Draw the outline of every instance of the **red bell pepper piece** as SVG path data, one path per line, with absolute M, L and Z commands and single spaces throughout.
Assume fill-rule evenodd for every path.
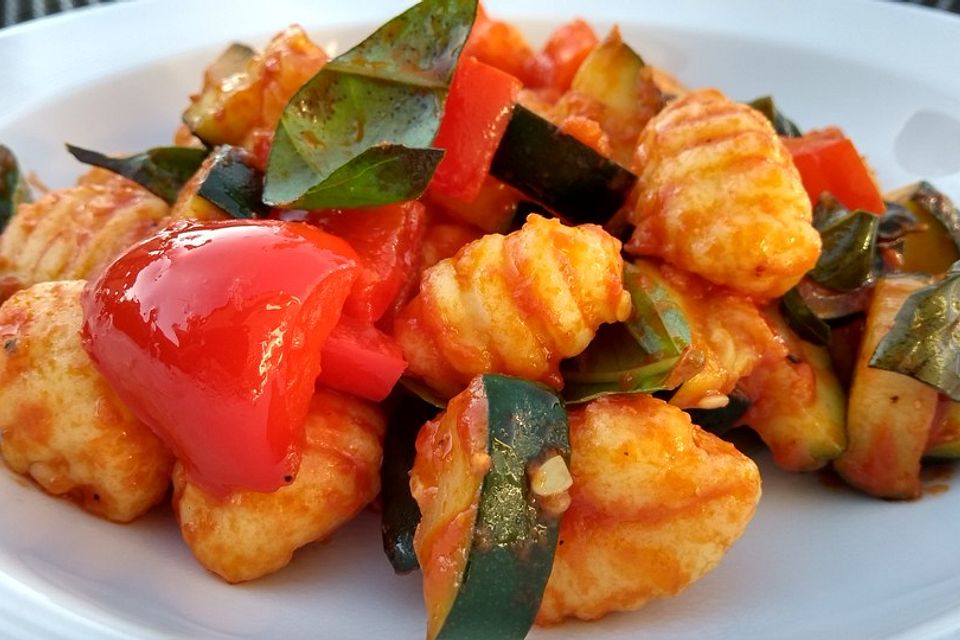
M 360 320 L 374 322 L 381 318 L 410 278 L 414 277 L 426 224 L 426 214 L 424 205 L 416 201 L 359 209 L 314 211 L 306 214 L 305 220 L 347 241 L 359 255 L 360 269 L 352 290 L 344 306 L 344 313 Z
M 488 173 L 494 155 L 509 121 L 517 96 L 522 85 L 518 79 L 472 57 L 462 58 L 454 75 L 446 103 L 444 116 L 434 142 L 435 147 L 444 149 L 445 153 L 430 184 L 431 191 L 467 202 L 473 201 L 478 195 Z
M 382 401 L 387 397 L 406 368 L 406 363 L 401 349 L 394 340 L 370 324 L 343 315 L 328 337 L 321 351 L 321 370 L 317 383 L 333 389 L 350 393 L 374 401 Z
M 183 223 L 167 229 L 128 250 L 83 290 L 84 346 L 99 369 L 127 406 L 169 445 L 194 481 L 218 494 L 238 488 L 269 492 L 289 483 L 298 468 L 303 439 L 303 425 L 321 366 L 321 349 L 338 320 L 356 276 L 357 255 L 345 241 L 306 224 L 273 221 L 232 221 L 219 223 Z
M 783 138 L 803 181 L 804 187 L 814 206 L 823 192 L 828 192 L 838 199 L 845 207 L 852 210 L 859 209 L 881 214 L 885 211 L 884 201 L 874 178 L 852 142 L 839 128 L 832 127 L 810 132 L 799 138 Z

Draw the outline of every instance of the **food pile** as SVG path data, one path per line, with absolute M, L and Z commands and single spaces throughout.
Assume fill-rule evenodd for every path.
M 947 197 L 925 182 L 883 196 L 853 142 L 836 126 L 804 133 L 767 98 L 741 103 L 712 88 L 691 89 L 643 60 L 615 29 L 601 39 L 582 19 L 561 26 L 537 52 L 513 25 L 493 19 L 473 0 L 423 0 L 334 59 L 293 25 L 259 51 L 235 43 L 209 66 L 170 145 L 119 158 L 68 144 L 69 153 L 93 168 L 71 188 L 32 194 L 11 151 L 0 146 L 0 451 L 8 467 L 103 518 L 128 523 L 170 497 L 183 538 L 203 566 L 231 583 L 256 579 L 288 565 L 296 548 L 326 538 L 370 504 L 382 513 L 384 550 L 397 573 L 421 570 L 429 638 L 524 637 L 533 625 L 599 617 L 678 593 L 716 566 L 751 520 L 762 491 L 757 466 L 721 435 L 741 426 L 756 431 L 784 470 L 809 471 L 831 467 L 852 486 L 879 498 L 916 499 L 923 460 L 960 456 L 959 301 L 960 215 Z

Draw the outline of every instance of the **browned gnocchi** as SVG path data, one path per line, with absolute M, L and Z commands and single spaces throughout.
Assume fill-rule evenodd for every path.
M 189 480 L 181 463 L 174 470 L 174 508 L 184 539 L 202 565 L 231 583 L 251 580 L 281 569 L 289 563 L 295 550 L 308 543 L 324 539 L 372 501 L 379 492 L 379 473 L 385 424 L 383 415 L 376 405 L 358 398 L 320 389 L 313 398 L 305 426 L 306 438 L 299 471 L 290 484 L 270 493 L 237 490 L 224 496 L 213 495 Z
M 33 203 L 21 204 L 0 237 L 0 279 L 6 283 L 3 288 L 9 292 L 44 281 L 92 278 L 123 250 L 157 231 L 164 224 L 170 208 L 159 198 L 140 186 L 124 178 L 101 169 L 94 169 L 79 180 L 77 186 L 47 193 Z
M 489 234 L 461 249 L 453 258 L 443 260 L 424 272 L 420 292 L 399 316 L 393 331 L 407 358 L 410 372 L 440 391 L 453 396 L 475 375 L 484 372 L 498 372 L 540 381 L 556 388 L 563 386 L 559 371 L 560 360 L 580 353 L 588 345 L 600 323 L 624 320 L 631 311 L 630 299 L 622 284 L 622 261 L 619 242 L 595 225 L 568 227 L 555 220 L 532 214 L 520 230 L 509 235 Z
M 710 281 L 759 298 L 774 298 L 788 291 L 815 264 L 820 252 L 820 237 L 811 224 L 811 205 L 789 152 L 765 117 L 748 106 L 732 101 L 715 89 L 693 91 L 669 104 L 649 122 L 641 134 L 634 159 L 634 168 L 639 175 L 637 203 L 630 216 L 636 227 L 626 250 L 638 255 L 657 256 Z
M 69 498 L 91 513 L 118 522 L 130 522 L 167 497 L 174 457 L 148 427 L 136 419 L 97 370 L 82 346 L 80 332 L 82 317 L 80 297 L 84 281 L 44 282 L 15 294 L 0 307 L 0 450 L 5 461 L 15 472 L 29 476 L 49 493 Z
M 570 411 L 572 501 L 563 518 L 553 567 L 537 617 L 538 624 L 556 624 L 569 617 L 593 619 L 614 611 L 636 609 L 651 599 L 675 595 L 716 566 L 733 543 L 742 535 L 755 510 L 762 490 L 757 466 L 733 446 L 692 424 L 687 414 L 662 401 L 646 395 L 606 397 Z

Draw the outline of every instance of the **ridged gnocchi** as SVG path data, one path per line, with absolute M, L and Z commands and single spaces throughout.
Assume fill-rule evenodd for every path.
M 13 295 L 0 308 L 0 440 L 0 452 L 12 470 L 30 477 L 49 493 L 71 499 L 87 511 L 115 522 L 130 522 L 167 497 L 174 457 L 147 426 L 135 418 L 100 374 L 82 346 L 80 331 L 83 316 L 79 300 L 84 281 L 43 282 Z
M 170 208 L 159 198 L 133 182 L 102 169 L 94 169 L 80 179 L 76 186 L 47 193 L 34 202 L 20 205 L 0 238 L 0 280 L 6 281 L 4 288 L 8 292 L 44 281 L 93 278 L 108 263 L 126 248 L 152 234 L 164 225 Z
M 692 346 L 703 354 L 703 367 L 683 383 L 671 398 L 670 403 L 682 408 L 715 408 L 726 405 L 728 394 L 733 391 L 738 381 L 752 372 L 767 354 L 786 355 L 786 350 L 773 332 L 752 300 L 729 289 L 711 284 L 703 279 L 666 264 L 657 264 L 650 262 L 650 266 L 656 270 L 682 310 L 690 326 Z
M 811 224 L 811 206 L 789 152 L 764 116 L 748 106 L 730 100 L 719 91 L 708 89 L 691 92 L 673 101 L 648 123 L 640 136 L 633 163 L 639 177 L 636 204 L 629 217 L 635 229 L 626 249 L 634 254 L 659 257 L 712 282 L 758 298 L 774 298 L 788 291 L 818 261 L 821 238 Z
M 762 490 L 757 466 L 733 446 L 692 424 L 687 414 L 662 401 L 646 395 L 605 397 L 570 411 L 571 465 L 571 505 L 563 517 L 554 564 L 537 618 L 538 625 L 556 624 L 567 618 L 594 619 L 614 611 L 637 609 L 650 599 L 675 595 L 715 567 L 730 547 L 742 535 L 755 510 Z
M 443 393 L 453 395 L 478 373 L 497 372 L 540 381 L 558 389 L 562 384 L 559 368 L 560 360 L 580 353 L 588 345 L 600 323 L 625 320 L 631 310 L 631 301 L 622 284 L 622 264 L 620 242 L 595 225 L 570 226 L 533 214 L 519 231 L 507 235 L 489 234 L 467 245 L 452 258 L 443 260 L 424 272 L 419 293 L 400 314 L 393 329 L 408 361 L 409 372 Z

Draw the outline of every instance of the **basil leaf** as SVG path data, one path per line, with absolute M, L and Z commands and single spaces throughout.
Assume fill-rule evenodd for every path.
M 691 331 L 687 320 L 679 305 L 662 281 L 656 270 L 645 263 L 639 261 L 635 264 L 625 263 L 623 277 L 624 287 L 630 295 L 634 306 L 632 320 L 625 325 L 639 346 L 653 359 L 662 359 L 681 355 L 692 343 Z
M 20 203 L 32 201 L 29 188 L 22 175 L 16 158 L 12 151 L 4 145 L 0 145 L 0 231 L 5 229 Z
M 814 344 L 824 346 L 830 344 L 831 332 L 830 326 L 816 315 L 809 307 L 798 289 L 794 287 L 787 292 L 780 300 L 781 313 L 792 329 L 803 339 Z
M 647 393 L 675 388 L 700 370 L 703 364 L 703 353 L 691 346 L 690 327 L 683 312 L 653 267 L 644 263 L 625 265 L 624 284 L 634 302 L 633 314 L 628 322 L 602 325 L 586 350 L 576 357 L 565 361 L 562 368 L 564 380 L 563 398 L 569 403 L 583 402 L 605 395 L 619 393 Z
M 871 357 L 869 366 L 903 374 L 935 387 L 955 401 L 960 401 L 960 261 L 954 263 L 941 281 L 918 290 L 909 296 L 897 314 L 893 326 L 880 342 Z
M 873 274 L 876 252 L 876 246 L 880 217 L 872 213 L 860 210 L 849 212 L 832 197 L 821 198 L 814 212 L 814 225 L 821 234 L 822 252 L 817 264 L 807 275 L 816 282 L 839 291 L 851 291 L 858 288 L 868 281 Z
M 270 210 L 262 203 L 263 174 L 250 160 L 247 152 L 240 148 L 229 146 L 221 146 L 213 152 L 207 171 L 200 184 L 197 193 L 232 217 L 237 219 L 266 217 Z
M 81 162 L 109 170 L 136 182 L 170 204 L 175 201 L 180 190 L 199 168 L 210 150 L 185 147 L 158 147 L 136 155 L 125 157 L 112 157 L 93 151 L 67 144 L 68 151 Z
M 425 0 L 390 21 L 352 49 L 328 63 L 298 91 L 284 109 L 274 138 L 266 173 L 263 201 L 273 205 L 308 208 L 355 207 L 401 201 L 418 197 L 426 187 L 443 153 L 430 146 L 437 133 L 453 72 L 478 10 L 476 0 Z
M 784 115 L 776 106 L 775 102 L 771 96 L 763 96 L 752 101 L 747 104 L 767 117 L 778 134 L 785 137 L 801 137 L 803 134 L 799 127 L 791 120 Z

